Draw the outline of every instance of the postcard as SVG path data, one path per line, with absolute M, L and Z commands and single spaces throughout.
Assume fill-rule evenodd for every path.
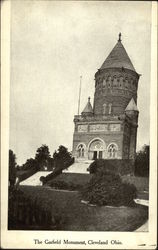
M 157 3 L 153 1 L 83 1 L 15 0 L 1 2 L 2 16 L 2 55 L 1 59 L 2 71 L 2 82 L 1 87 L 2 99 L 1 126 L 2 124 L 1 175 L 1 249 L 156 249 L 157 221 L 157 80 Z

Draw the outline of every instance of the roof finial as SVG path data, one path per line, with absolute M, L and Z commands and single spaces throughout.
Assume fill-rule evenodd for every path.
M 118 42 L 119 42 L 123 41 L 121 39 L 121 33 L 120 31 L 119 36 Z
M 90 102 L 90 97 L 88 97 L 88 102 Z

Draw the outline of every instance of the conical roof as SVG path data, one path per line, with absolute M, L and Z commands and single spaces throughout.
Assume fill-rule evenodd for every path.
M 138 109 L 135 102 L 133 98 L 132 98 L 126 108 L 125 111 L 138 111 Z
M 113 68 L 124 68 L 129 69 L 133 71 L 135 71 L 135 69 L 125 49 L 122 43 L 121 42 L 121 34 L 120 32 L 118 41 L 117 43 L 102 65 L 100 69 Z
M 87 104 L 82 112 L 83 113 L 93 113 L 92 104 L 91 106 L 90 100 L 90 96 L 88 99 L 88 103 Z

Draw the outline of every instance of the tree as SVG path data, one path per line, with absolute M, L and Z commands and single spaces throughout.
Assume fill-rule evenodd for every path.
M 11 188 L 13 186 L 14 186 L 16 178 L 16 156 L 12 150 L 9 150 L 9 180 Z
M 38 148 L 36 152 L 35 159 L 37 162 L 38 167 L 39 165 L 39 169 L 45 169 L 45 167 L 48 168 L 48 164 L 51 157 L 50 154 L 49 149 L 47 145 L 43 144 L 40 148 Z
M 46 177 L 42 176 L 40 177 L 40 181 L 44 184 L 48 181 L 54 178 L 63 172 L 62 171 L 62 170 L 67 168 L 74 162 L 74 158 L 72 156 L 70 152 L 68 152 L 68 149 L 62 145 L 60 145 L 57 151 L 54 152 L 52 161 L 53 167 L 54 168 L 53 172 L 47 175 Z
M 48 160 L 48 170 L 51 171 L 54 169 L 54 160 L 51 156 Z
M 35 159 L 31 158 L 27 159 L 27 161 L 22 165 L 21 169 L 24 170 L 37 170 L 38 168 L 37 161 Z
M 135 167 L 135 175 L 138 176 L 148 177 L 149 175 L 149 164 L 150 150 L 150 146 L 148 145 L 144 145 L 142 149 L 143 150 L 141 150 L 136 154 Z
M 71 154 L 72 153 L 68 152 L 68 149 L 62 145 L 60 145 L 58 151 L 55 151 L 53 155 L 53 156 L 55 167 L 56 168 L 64 169 L 69 166 L 69 164 L 72 160 L 73 159 Z

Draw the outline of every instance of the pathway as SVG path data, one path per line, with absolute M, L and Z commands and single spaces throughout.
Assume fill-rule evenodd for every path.
M 69 168 L 62 171 L 64 173 L 78 173 L 85 174 L 89 174 L 89 171 L 87 171 L 88 168 L 93 161 L 85 161 L 83 162 L 76 162 L 72 164 Z
M 143 225 L 136 230 L 134 231 L 139 232 L 148 232 L 149 221 L 147 220 Z M 149 200 L 137 199 L 135 199 L 135 201 L 138 205 L 139 204 L 146 206 L 149 206 Z

